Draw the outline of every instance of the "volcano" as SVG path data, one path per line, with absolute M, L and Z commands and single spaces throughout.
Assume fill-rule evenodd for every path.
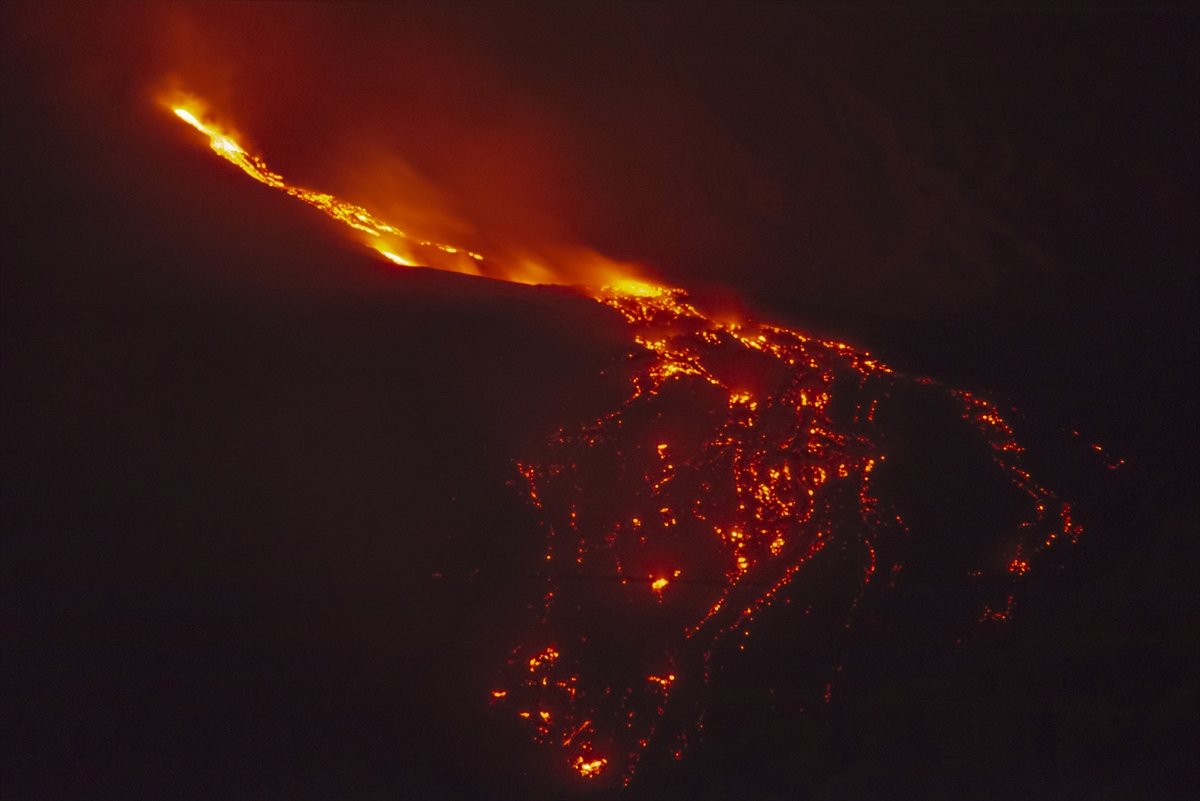
M 506 11 L 363 7 L 101 7 L 6 6 L 3 14 L 2 357 L 2 793 L 11 798 L 582 798 L 1193 797 L 1197 786 L 1194 400 L 1195 306 L 1193 170 L 1194 15 L 1114 13 L 1111 17 L 899 14 L 813 22 L 782 7 L 635 10 L 542 6 Z M 605 269 L 520 259 L 466 225 L 419 233 L 338 168 L 389 174 L 358 136 L 372 118 L 390 146 L 490 194 L 478 206 L 526 231 L 544 229 L 496 207 L 546 204 L 554 219 L 584 219 L 588 246 L 616 253 Z M 156 103 L 164 74 L 203 86 L 252 138 L 239 138 Z M 863 48 L 821 42 L 827 24 Z M 656 269 L 624 271 L 644 253 Z
M 546 586 L 539 618 L 544 628 L 572 641 L 566 657 L 556 643 L 513 647 L 509 661 L 527 672 L 512 689 L 491 690 L 492 700 L 515 706 L 517 716 L 533 724 L 536 741 L 568 750 L 568 764 L 584 779 L 597 779 L 615 763 L 628 786 L 643 750 L 662 747 L 660 724 L 681 702 L 671 700 L 677 686 L 693 687 L 688 705 L 703 710 L 694 687 L 709 683 L 715 649 L 734 630 L 748 637 L 752 622 L 829 543 L 863 552 L 856 607 L 879 567 L 876 542 L 891 525 L 913 535 L 891 503 L 883 516 L 871 483 L 891 452 L 886 429 L 875 428 L 879 405 L 904 386 L 891 369 L 840 341 L 823 341 L 787 327 L 715 316 L 694 305 L 686 291 L 652 283 L 612 265 L 615 282 L 577 290 L 619 314 L 631 329 L 630 390 L 621 404 L 581 427 L 561 426 L 553 441 L 559 451 L 542 463 L 516 463 L 533 506 L 544 512 Z M 1020 578 L 1030 571 L 1031 560 L 1062 537 L 1075 541 L 1083 532 L 1068 503 L 1038 483 L 1021 461 L 1025 449 L 995 405 L 966 391 L 951 390 L 963 419 L 978 429 L 994 463 L 1029 507 L 1021 514 L 979 486 L 956 487 L 940 475 L 932 483 L 950 494 L 968 494 L 1013 531 L 998 560 L 988 526 L 953 518 L 939 521 L 940 528 L 959 529 L 968 545 L 935 558 L 978 580 L 1001 565 Z M 367 210 L 328 193 L 295 186 L 218 126 L 188 109 L 203 101 L 168 102 L 175 116 L 208 138 L 211 150 L 255 181 L 314 207 L 350 229 L 370 235 L 367 244 L 395 265 L 416 267 L 412 247 L 436 257 L 449 271 L 514 275 L 476 252 L 415 238 Z M 673 641 L 629 593 L 604 592 L 595 581 L 630 585 L 645 581 L 682 635 Z M 1001 606 L 983 605 L 977 622 L 1006 621 L 1014 610 L 1011 592 Z M 630 644 L 619 635 L 635 622 L 652 650 L 630 658 Z M 617 679 L 588 678 L 597 663 L 619 668 Z M 680 760 L 688 728 L 665 736 Z M 720 593 L 679 593 L 677 587 L 722 584 Z M 630 675 L 631 665 L 647 660 L 659 669 L 641 678 Z M 614 611 L 632 608 L 635 618 L 613 627 Z M 905 564 L 898 555 L 890 564 L 891 588 Z M 944 442 L 949 435 L 932 426 L 926 435 Z M 563 571 L 564 552 L 574 550 L 573 565 Z M 920 473 L 920 466 L 900 465 L 902 473 Z

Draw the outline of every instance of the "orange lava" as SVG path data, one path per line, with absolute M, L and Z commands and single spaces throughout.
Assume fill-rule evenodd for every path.
M 877 573 L 875 539 L 908 530 L 904 520 L 877 500 L 871 481 L 888 458 L 875 417 L 890 388 L 907 380 L 865 352 L 775 324 L 716 320 L 694 304 L 683 290 L 664 288 L 631 294 L 609 287 L 594 291 L 594 298 L 626 319 L 632 340 L 628 395 L 621 404 L 593 421 L 559 430 L 548 442 L 543 460 L 519 463 L 530 504 L 540 512 L 546 534 L 545 560 L 557 566 L 539 616 L 550 629 L 575 632 L 575 642 L 557 640 L 552 650 L 575 657 L 555 664 L 529 658 L 527 670 L 513 671 L 508 686 L 514 704 L 555 709 L 554 726 L 535 726 L 534 739 L 549 744 L 569 741 L 568 750 L 604 748 L 627 780 L 655 735 L 676 738 L 672 753 L 681 755 L 687 731 L 661 732 L 658 725 L 672 699 L 678 673 L 703 684 L 713 649 L 732 635 L 748 637 L 757 616 L 829 543 L 849 538 L 863 554 L 862 586 Z M 1017 578 L 1029 570 L 1029 560 L 1062 535 L 1078 536 L 1069 505 L 1035 481 L 1019 460 L 1024 450 L 996 405 L 967 391 L 947 390 L 958 403 L 962 420 L 978 432 L 1027 513 L 1015 532 L 1030 543 L 1006 568 Z M 588 676 L 588 665 L 603 660 L 599 650 L 620 640 L 624 630 L 604 634 L 603 611 L 585 611 L 598 592 L 587 576 L 647 576 L 658 599 L 635 592 L 636 582 L 621 581 L 598 604 L 636 611 L 646 664 L 669 665 L 673 672 Z M 665 597 L 670 582 L 654 564 L 683 564 L 696 582 Z M 1015 603 L 1010 595 L 978 612 L 980 622 L 1008 620 Z M 566 548 L 575 559 L 555 559 Z M 589 725 L 565 738 L 584 719 Z M 624 640 L 621 652 L 637 648 Z M 902 564 L 891 565 L 893 581 Z

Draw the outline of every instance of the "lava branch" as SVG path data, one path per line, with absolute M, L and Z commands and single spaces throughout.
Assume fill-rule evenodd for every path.
M 804 567 L 831 543 L 845 538 L 849 519 L 861 522 L 855 535 L 865 557 L 852 610 L 878 571 L 876 540 L 890 531 L 909 531 L 904 519 L 880 505 L 871 481 L 889 457 L 882 447 L 877 412 L 894 385 L 937 383 L 900 376 L 865 352 L 777 325 L 717 320 L 692 303 L 684 291 L 668 289 L 632 294 L 610 289 L 596 291 L 594 298 L 624 317 L 634 342 L 629 393 L 620 406 L 583 425 L 562 428 L 550 439 L 541 460 L 518 463 L 529 497 L 548 534 L 544 560 L 558 575 L 544 599 L 541 620 L 576 636 L 547 646 L 557 658 L 551 663 L 516 655 L 504 702 L 534 726 L 534 739 L 566 749 L 568 763 L 578 763 L 607 748 L 604 765 L 581 774 L 591 779 L 612 764 L 627 782 L 653 738 L 674 738 L 673 755 L 681 756 L 688 728 L 667 732 L 660 727 L 683 679 L 694 687 L 707 681 L 715 648 L 748 636 L 759 612 L 776 601 Z M 1017 528 L 1029 540 L 1006 567 L 1015 579 L 1027 572 L 1030 560 L 1064 534 L 1073 540 L 1082 532 L 1066 504 L 1032 478 L 1019 462 L 1024 449 L 995 405 L 968 392 L 947 391 L 959 404 L 961 420 L 975 429 L 991 449 L 993 463 L 1025 500 L 1026 518 Z M 622 591 L 605 600 L 611 606 L 639 610 L 638 625 L 661 636 L 642 676 L 588 677 L 581 669 L 601 639 L 600 611 L 579 613 L 596 594 L 588 576 L 617 576 Z M 707 433 L 682 435 L 698 421 L 688 418 L 671 425 L 665 418 L 667 398 L 701 408 Z M 774 375 L 774 381 L 746 386 L 744 374 L 729 364 L 755 363 L 755 375 Z M 1013 604 L 1010 594 L 998 612 L 985 605 L 979 620 L 1006 620 Z M 834 399 L 850 394 L 860 399 L 849 417 L 835 410 Z M 602 509 L 585 503 L 589 491 L 607 500 Z M 891 564 L 893 580 L 903 563 Z
M 190 109 L 176 105 L 172 110 L 177 117 L 209 138 L 210 147 L 218 155 L 236 166 L 253 179 L 267 186 L 281 191 L 324 212 L 329 216 L 353 229 L 375 238 L 370 246 L 391 262 L 404 266 L 416 266 L 420 263 L 411 255 L 401 255 L 394 250 L 418 248 L 434 251 L 445 255 L 465 257 L 475 262 L 482 262 L 485 257 L 472 251 L 414 237 L 379 218 L 362 207 L 339 199 L 328 193 L 311 190 L 290 184 L 279 174 L 270 169 L 260 157 L 245 150 L 236 140 L 213 123 L 201 121 Z M 469 269 L 470 265 L 459 259 L 446 268 L 461 272 L 478 273 L 478 269 Z M 399 239 L 399 245 L 392 243 Z

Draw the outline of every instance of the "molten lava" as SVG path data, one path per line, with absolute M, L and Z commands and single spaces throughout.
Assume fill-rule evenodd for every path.
M 627 362 L 628 390 L 623 401 L 593 420 L 560 429 L 529 458 L 516 462 L 529 502 L 540 518 L 546 545 L 536 569 L 548 582 L 537 618 L 540 640 L 515 646 L 503 680 L 490 693 L 492 703 L 515 714 L 535 740 L 561 750 L 563 764 L 588 780 L 612 772 L 628 780 L 643 753 L 656 741 L 677 759 L 695 722 L 696 692 L 709 679 L 712 653 L 723 643 L 748 636 L 759 612 L 773 603 L 808 564 L 832 546 L 861 555 L 856 581 L 859 597 L 877 576 L 881 540 L 912 533 L 893 505 L 882 503 L 873 483 L 890 456 L 878 417 L 894 390 L 916 384 L 950 395 L 963 422 L 981 438 L 1023 512 L 1012 528 L 1013 545 L 1004 559 L 971 571 L 972 577 L 988 571 L 1011 583 L 1024 576 L 1039 553 L 1062 538 L 1073 540 L 1082 533 L 1069 505 L 1035 480 L 1021 462 L 1024 449 L 995 404 L 966 391 L 941 389 L 935 381 L 902 377 L 863 351 L 774 324 L 718 319 L 693 303 L 685 291 L 622 275 L 586 292 L 626 322 L 632 340 Z M 365 209 L 331 195 L 291 185 L 222 129 L 181 105 L 173 113 L 208 138 L 211 148 L 252 178 L 307 203 L 368 237 L 368 244 L 394 263 L 477 273 L 486 261 L 480 254 L 410 236 Z M 1015 603 L 1008 592 L 978 608 L 979 621 L 1007 620 Z M 892 585 L 904 565 L 898 560 L 889 564 Z M 668 727 L 665 722 L 672 707 L 683 710 Z M 612 659 L 618 649 L 639 661 Z
M 341 200 L 328 193 L 311 190 L 289 184 L 281 175 L 271 170 L 260 157 L 247 152 L 233 137 L 214 123 L 201 121 L 192 111 L 183 106 L 175 106 L 171 109 L 177 117 L 209 138 L 210 146 L 216 154 L 232 163 L 253 179 L 269 187 L 280 190 L 322 211 L 334 219 L 373 238 L 370 246 L 391 262 L 404 266 L 426 265 L 459 272 L 480 274 L 474 263 L 483 261 L 483 256 L 471 251 L 413 237 L 396 227 L 385 222 L 361 207 Z
M 893 389 L 904 383 L 935 386 L 929 379 L 908 380 L 854 347 L 767 323 L 718 321 L 693 304 L 681 289 L 631 294 L 609 287 L 593 296 L 627 320 L 633 340 L 628 397 L 596 420 L 557 431 L 534 460 L 519 464 L 530 502 L 540 513 L 546 536 L 545 562 L 552 566 L 540 616 L 544 628 L 565 635 L 547 647 L 564 657 L 551 663 L 514 654 L 505 697 L 514 708 L 551 709 L 554 716 L 533 726 L 535 739 L 563 747 L 575 763 L 602 749 L 628 778 L 654 737 L 675 740 L 671 753 L 682 754 L 688 726 L 667 732 L 660 725 L 675 693 L 676 675 L 691 677 L 692 690 L 707 679 L 712 655 L 721 642 L 748 635 L 758 612 L 775 601 L 803 567 L 831 544 L 860 551 L 859 595 L 876 576 L 878 539 L 909 532 L 903 518 L 877 499 L 872 480 L 888 457 L 876 416 Z M 963 421 L 976 429 L 1025 512 L 1012 533 L 1019 540 L 1012 561 L 987 566 L 993 574 L 1021 576 L 1036 554 L 1064 535 L 1074 540 L 1083 530 L 1071 520 L 1071 507 L 1033 479 L 1019 462 L 1023 449 L 995 405 L 968 392 L 950 391 Z M 1007 594 L 981 606 L 977 620 L 1007 620 L 1015 600 Z M 636 652 L 642 661 L 614 667 L 604 652 Z M 604 589 L 585 579 L 608 575 L 621 579 Z M 603 676 L 588 675 L 589 665 L 605 665 Z M 643 590 L 647 574 L 656 600 Z M 637 625 L 639 645 L 626 635 Z M 892 580 L 904 564 L 891 565 Z

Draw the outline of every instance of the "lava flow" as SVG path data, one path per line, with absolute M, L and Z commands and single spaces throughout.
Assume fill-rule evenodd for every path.
M 373 238 L 372 247 L 389 261 L 404 266 L 427 265 L 460 272 L 478 274 L 480 270 L 473 264 L 484 260 L 481 255 L 467 250 L 413 237 L 398 228 L 383 221 L 360 206 L 343 201 L 330 194 L 291 185 L 279 174 L 271 170 L 261 158 L 248 152 L 228 133 L 212 122 L 201 121 L 193 111 L 183 106 L 174 106 L 172 110 L 176 116 L 209 138 L 211 148 L 216 154 L 232 163 L 253 179 L 272 188 L 278 189 L 320 210 L 344 224 Z
M 661 289 L 634 294 L 608 288 L 593 295 L 626 319 L 636 345 L 629 355 L 630 392 L 622 404 L 594 420 L 555 432 L 534 460 L 518 463 L 531 504 L 539 511 L 546 536 L 546 582 L 540 620 L 550 639 L 513 651 L 508 681 L 492 696 L 528 720 L 537 740 L 561 747 L 575 766 L 618 763 L 626 781 L 651 743 L 678 758 L 698 720 L 696 691 L 709 680 L 715 649 L 748 636 L 759 611 L 776 601 L 801 570 L 831 546 L 858 554 L 850 613 L 878 574 L 882 539 L 905 539 L 912 533 L 900 514 L 880 501 L 872 483 L 890 459 L 878 419 L 897 390 L 923 387 L 950 397 L 960 425 L 966 423 L 990 452 L 993 466 L 1016 506 L 1007 557 L 962 572 L 1000 593 L 989 600 L 986 590 L 974 615 L 981 622 L 1008 619 L 1015 601 L 1004 589 L 1028 571 L 1031 559 L 1061 538 L 1073 540 L 1083 533 L 1068 504 L 1037 483 L 1021 463 L 1022 447 L 995 405 L 970 393 L 945 389 L 929 379 L 906 379 L 873 358 L 842 343 L 821 340 L 775 324 L 718 321 L 691 303 L 683 290 Z M 905 567 L 899 548 L 889 546 L 888 583 Z M 638 658 L 617 663 L 607 654 L 633 652 Z M 673 703 L 682 711 L 664 727 Z
M 628 276 L 585 292 L 626 321 L 632 341 L 626 362 L 613 368 L 629 383 L 624 400 L 594 420 L 562 428 L 516 463 L 529 502 L 539 517 L 546 545 L 535 571 L 546 583 L 537 616 L 538 639 L 517 644 L 490 695 L 492 704 L 511 711 L 536 740 L 561 751 L 561 764 L 587 780 L 607 775 L 629 779 L 642 756 L 652 748 L 677 758 L 699 718 L 699 691 L 711 677 L 714 652 L 741 643 L 762 611 L 780 598 L 804 569 L 830 550 L 856 555 L 852 606 L 878 584 L 894 586 L 906 562 L 886 541 L 919 538 L 902 517 L 895 499 L 882 500 L 876 485 L 893 457 L 882 418 L 896 393 L 926 390 L 953 406 L 955 423 L 979 441 L 1015 510 L 1003 524 L 1009 542 L 1000 558 L 969 565 L 971 577 L 989 574 L 1000 592 L 966 613 L 978 621 L 1007 620 L 1015 603 L 1010 591 L 1042 550 L 1082 533 L 1069 504 L 1038 483 L 1022 463 L 1024 449 L 996 405 L 969 392 L 946 389 L 935 381 L 902 377 L 864 352 L 775 324 L 721 318 L 705 311 L 683 291 Z M 254 179 L 304 201 L 367 236 L 369 245 L 394 263 L 505 276 L 504 269 L 482 270 L 488 260 L 477 253 L 412 237 L 360 207 L 323 193 L 292 186 L 218 127 L 183 105 L 173 113 L 209 138 L 213 150 Z

